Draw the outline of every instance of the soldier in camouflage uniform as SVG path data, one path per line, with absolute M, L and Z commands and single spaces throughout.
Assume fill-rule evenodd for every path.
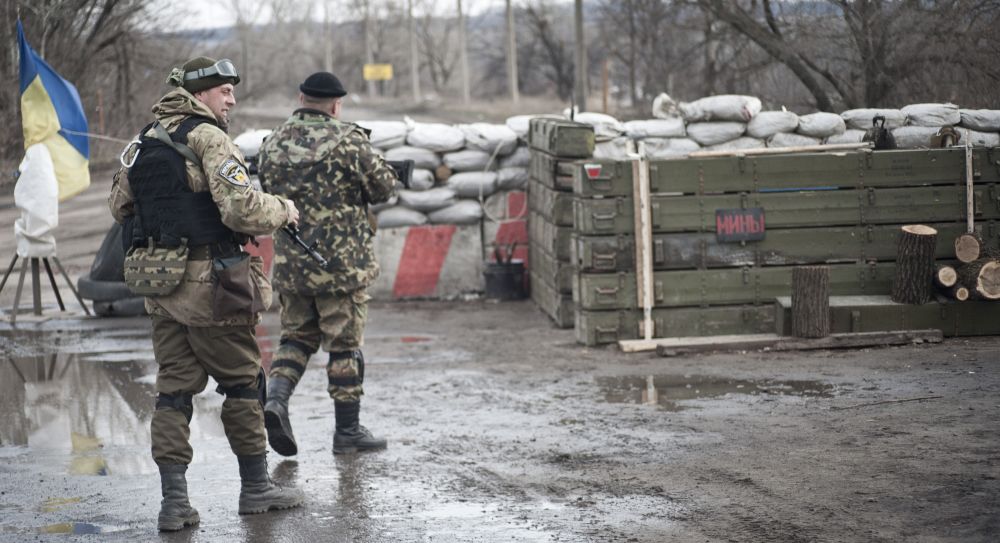
M 311 356 L 320 348 L 329 353 L 327 365 L 328 391 L 335 404 L 334 454 L 385 448 L 386 440 L 375 437 L 359 423 L 360 400 L 363 393 L 364 361 L 361 350 L 369 296 L 365 290 L 380 273 L 372 242 L 374 231 L 368 220 L 368 205 L 386 201 L 395 194 L 396 173 L 371 146 L 366 132 L 357 125 L 337 120 L 346 91 L 334 74 L 322 72 L 311 75 L 300 87 L 300 108 L 268 137 L 259 153 L 259 173 L 262 186 L 271 193 L 294 200 L 302 209 L 302 237 L 329 260 L 325 268 L 307 256 L 282 235 L 275 239 L 274 286 L 280 295 L 282 336 L 270 373 L 265 418 L 269 441 L 274 451 L 286 456 L 298 454 L 288 415 L 288 401 Z
M 198 512 L 189 504 L 185 472 L 192 458 L 189 424 L 193 413 L 192 396 L 204 390 L 210 375 L 219 383 L 219 392 L 226 395 L 220 415 L 233 453 L 237 455 L 242 483 L 238 509 L 241 514 L 299 506 L 305 498 L 301 490 L 273 485 L 266 470 L 266 440 L 262 406 L 258 394 L 261 360 L 254 329 L 260 318 L 259 311 L 270 304 L 271 289 L 258 257 L 248 258 L 241 246 L 250 236 L 267 234 L 284 225 L 297 223 L 299 213 L 292 201 L 255 190 L 249 182 L 242 154 L 226 133 L 229 109 L 235 105 L 234 86 L 240 80 L 231 62 L 198 57 L 173 70 L 167 82 L 177 87 L 162 97 L 152 109 L 156 119 L 141 135 L 139 146 L 130 145 L 123 157 L 123 167 L 115 177 L 108 204 L 116 221 L 125 225 L 123 231 L 131 256 L 140 250 L 155 253 L 159 244 L 168 247 L 168 254 L 185 254 L 180 261 L 162 265 L 180 270 L 178 283 L 169 294 L 147 296 L 146 308 L 151 316 L 154 353 L 159 367 L 156 381 L 157 401 L 151 424 L 152 455 L 160 470 L 162 499 L 158 522 L 160 531 L 174 531 L 199 522 Z M 231 265 L 246 272 L 234 279 L 243 291 L 253 293 L 254 303 L 220 315 L 220 304 L 214 302 L 220 266 Z M 176 208 L 159 207 L 177 203 Z

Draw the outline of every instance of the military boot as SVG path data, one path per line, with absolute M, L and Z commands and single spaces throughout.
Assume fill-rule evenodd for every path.
M 158 531 L 178 531 L 187 526 L 193 526 L 200 522 L 198 511 L 191 507 L 188 498 L 187 486 L 185 474 L 187 469 L 187 465 L 181 464 L 158 465 L 160 473 L 162 498 L 161 507 L 158 518 Z
M 335 402 L 335 410 L 336 426 L 333 438 L 333 454 L 343 454 L 361 451 L 384 449 L 387 445 L 387 440 L 374 437 L 369 430 L 359 424 L 359 418 L 360 402 Z
M 270 378 L 268 382 L 267 401 L 264 408 L 265 425 L 269 442 L 273 450 L 282 456 L 292 456 L 297 454 L 297 446 L 288 415 L 288 402 L 296 385 L 289 378 L 279 375 Z
M 275 509 L 286 509 L 300 506 L 304 501 L 304 494 L 302 490 L 291 486 L 285 487 L 274 484 L 267 471 L 266 455 L 238 455 L 239 469 L 242 482 L 238 510 L 239 514 L 250 514 L 261 513 Z

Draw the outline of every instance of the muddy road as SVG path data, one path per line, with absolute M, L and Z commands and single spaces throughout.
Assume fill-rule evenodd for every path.
M 298 483 L 308 495 L 305 507 L 266 515 L 237 516 L 238 472 L 218 418 L 222 398 L 209 388 L 196 398 L 192 436 L 196 457 L 188 474 L 191 500 L 203 519 L 197 528 L 167 536 L 156 533 L 159 480 L 148 450 L 155 370 L 147 319 L 72 319 L 0 326 L 0 541 L 452 541 L 475 542 L 512 541 L 995 541 L 1000 533 L 1000 380 L 996 338 L 949 340 L 941 344 L 842 352 L 721 354 L 671 359 L 577 346 L 570 331 L 554 329 L 529 302 L 469 302 L 380 303 L 372 307 L 365 349 L 368 366 L 361 422 L 390 440 L 387 451 L 344 457 L 331 455 L 333 405 L 325 393 L 323 356 L 315 356 L 290 405 L 301 454 L 291 460 L 269 454 L 274 479 Z M 279 333 L 275 313 L 269 313 L 258 334 L 268 362 Z

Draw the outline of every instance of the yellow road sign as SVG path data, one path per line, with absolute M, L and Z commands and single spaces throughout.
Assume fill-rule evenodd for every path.
M 367 81 L 389 80 L 393 79 L 393 69 L 391 64 L 365 64 L 363 70 L 363 78 Z

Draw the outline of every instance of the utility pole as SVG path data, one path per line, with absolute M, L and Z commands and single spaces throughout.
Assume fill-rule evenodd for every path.
M 459 31 L 460 61 L 462 76 L 462 93 L 463 103 L 468 104 L 470 101 L 470 79 L 466 38 L 466 28 L 465 20 L 462 9 L 462 0 L 457 0 Z
M 364 5 L 365 14 L 364 33 L 365 57 L 367 64 L 374 64 L 374 54 L 371 41 L 372 28 L 372 24 L 370 4 L 370 0 L 365 0 Z M 367 80 L 366 83 L 368 97 L 373 98 L 376 93 L 375 81 L 371 80 Z
M 324 46 L 324 70 L 333 73 L 332 32 L 330 26 L 329 0 L 323 0 L 323 28 L 324 38 L 323 42 Z
M 587 77 L 586 50 L 584 37 L 583 10 L 583 0 L 575 0 L 575 11 L 574 9 L 576 49 L 574 101 L 580 111 L 587 111 Z
M 507 65 L 510 94 L 513 104 L 518 104 L 519 100 L 518 68 L 516 37 L 516 32 L 514 22 L 514 14 L 512 4 L 512 0 L 506 0 L 507 35 L 508 39 L 507 50 L 507 55 L 508 65 Z
M 408 0 L 408 20 L 410 51 L 410 67 L 413 99 L 414 103 L 419 103 L 421 100 L 419 77 L 419 64 L 417 44 L 415 33 L 415 24 L 413 14 L 413 0 Z

